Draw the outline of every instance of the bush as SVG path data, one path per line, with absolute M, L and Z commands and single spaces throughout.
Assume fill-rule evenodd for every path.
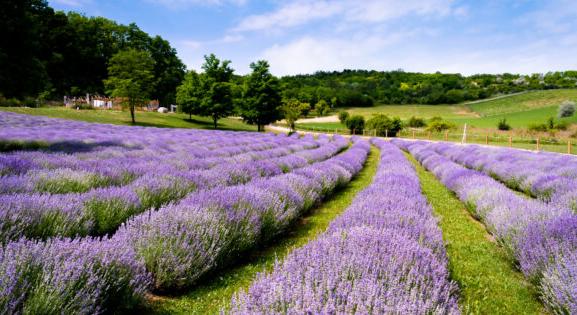
M 448 121 L 444 120 L 440 117 L 435 117 L 431 118 L 427 128 L 426 130 L 428 131 L 435 132 L 440 132 L 451 129 L 455 128 L 456 126 L 452 123 Z
M 315 110 L 317 114 L 317 115 L 321 117 L 326 115 L 329 112 L 330 108 L 326 101 L 322 99 L 315 105 Z
M 576 106 L 574 102 L 570 101 L 566 101 L 562 102 L 558 110 L 558 118 L 569 117 L 573 116 L 575 112 L 576 108 L 574 107 Z
M 358 134 L 363 132 L 365 125 L 365 120 L 363 116 L 358 115 L 354 115 L 354 116 L 349 117 L 345 122 L 346 127 L 350 130 L 351 133 Z
M 345 111 L 340 111 L 338 115 L 338 117 L 339 121 L 343 124 L 346 124 L 346 120 L 350 117 L 349 113 Z
M 568 122 L 560 121 L 555 121 L 553 117 L 550 117 L 547 121 L 546 123 L 534 124 L 529 124 L 528 129 L 529 131 L 538 132 L 544 132 L 560 130 L 567 130 L 569 124 Z
M 366 125 L 367 129 L 372 130 L 376 130 L 376 136 L 384 136 L 389 135 L 387 136 L 395 137 L 398 132 L 402 129 L 402 121 L 397 117 L 393 117 L 392 119 L 387 116 L 383 114 L 380 114 L 373 117 L 367 121 Z
M 412 116 L 407 122 L 407 126 L 410 127 L 415 128 L 419 128 L 427 126 L 427 125 L 426 121 L 422 118 L 417 118 L 419 117 Z
M 498 129 L 499 130 L 506 131 L 511 130 L 511 127 L 507 122 L 506 118 L 503 118 L 503 119 L 499 121 L 497 125 Z

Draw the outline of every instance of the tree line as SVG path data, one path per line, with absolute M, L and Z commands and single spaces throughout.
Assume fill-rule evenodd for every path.
M 152 71 L 153 79 L 150 97 L 164 104 L 174 103 L 176 87 L 181 83 L 186 70 L 184 65 L 168 42 L 159 36 L 152 37 L 138 28 L 136 24 L 122 25 L 102 17 L 87 17 L 77 13 L 56 12 L 43 0 L 3 0 L 0 15 L 0 94 L 6 98 L 13 98 L 21 100 L 34 99 L 41 95 L 45 98 L 57 99 L 64 95 L 80 96 L 87 94 L 104 94 L 106 90 L 104 80 L 108 79 L 108 67 L 112 57 L 120 51 L 134 49 L 147 52 L 153 60 Z

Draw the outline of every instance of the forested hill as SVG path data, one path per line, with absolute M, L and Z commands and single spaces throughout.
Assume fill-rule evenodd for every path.
M 323 99 L 335 106 L 372 106 L 373 102 L 388 104 L 452 104 L 470 100 L 475 100 L 489 97 L 496 94 L 504 94 L 530 90 L 569 88 L 577 88 L 577 71 L 553 72 L 532 75 L 502 74 L 497 75 L 485 74 L 466 76 L 459 74 L 444 74 L 439 72 L 431 74 L 405 72 L 400 70 L 386 72 L 358 70 L 345 70 L 341 72 L 319 72 L 309 75 L 286 76 L 282 78 L 284 89 L 285 98 L 295 98 L 311 104 L 316 104 L 318 100 Z
M 165 103 L 174 102 L 174 95 L 176 88 L 181 82 L 186 68 L 168 42 L 159 36 L 152 37 L 138 28 L 136 24 L 122 25 L 102 17 L 88 17 L 75 13 L 56 12 L 43 0 L 7 0 L 2 2 L 0 13 L 0 34 L 2 41 L 0 45 L 0 95 L 22 99 L 26 97 L 36 97 L 43 92 L 48 99 L 66 95 L 82 95 L 86 93 L 104 93 L 103 79 L 108 78 L 107 65 L 110 58 L 121 49 L 132 48 L 148 51 L 155 61 L 154 74 L 156 81 L 151 97 Z

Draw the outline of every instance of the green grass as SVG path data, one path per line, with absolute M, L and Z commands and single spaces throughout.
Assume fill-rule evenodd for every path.
M 549 117 L 557 118 L 557 113 L 558 105 L 553 105 L 555 106 L 544 107 L 510 113 L 496 115 L 477 118 L 455 118 L 450 120 L 460 125 L 466 123 L 470 126 L 484 128 L 491 128 L 495 129 L 499 120 L 505 118 L 510 125 L 514 128 L 525 128 L 529 126 L 529 124 L 536 123 L 545 123 Z M 577 123 L 577 115 L 561 119 L 570 123 Z
M 460 306 L 463 314 L 537 314 L 544 313 L 544 309 L 538 300 L 534 287 L 528 283 L 516 268 L 503 249 L 499 247 L 487 232 L 482 224 L 474 219 L 454 194 L 438 181 L 432 173 L 428 172 L 413 158 L 407 154 L 407 156 L 416 167 L 423 192 L 431 204 L 441 227 L 447 251 L 451 276 L 459 285 L 461 292 Z
M 155 314 L 218 314 L 220 310 L 228 305 L 234 293 L 249 286 L 259 272 L 270 271 L 277 259 L 281 259 L 297 247 L 302 246 L 326 230 L 331 221 L 345 210 L 351 203 L 356 194 L 368 186 L 371 182 L 378 166 L 379 154 L 377 149 L 372 148 L 367 160 L 363 169 L 350 183 L 327 199 L 318 207 L 303 217 L 283 235 L 264 249 L 247 254 L 241 261 L 227 269 L 222 270 L 193 289 L 183 295 L 174 297 L 152 297 L 151 312 Z
M 476 103 L 467 105 L 468 108 L 484 117 L 520 112 L 531 111 L 538 108 L 557 107 L 562 101 L 569 100 L 577 101 L 577 89 L 562 89 L 558 90 L 532 91 L 525 93 L 503 98 Z
M 62 107 L 25 108 L 19 107 L 0 107 L 0 111 L 6 111 L 23 114 L 36 115 L 98 123 L 104 123 L 120 125 L 132 125 L 129 111 L 95 110 L 78 110 Z M 163 114 L 155 112 L 136 112 L 136 125 L 140 126 L 144 126 L 168 128 L 184 128 L 207 129 L 213 129 L 213 124 L 211 119 L 206 117 L 193 116 L 191 121 L 187 115 L 179 113 L 171 113 Z M 226 118 L 219 120 L 218 129 L 231 130 L 235 130 L 256 131 L 256 127 L 244 123 L 237 119 Z
M 475 117 L 475 114 L 470 112 L 466 107 L 458 105 L 379 105 L 372 107 L 366 107 L 350 108 L 346 110 L 352 115 L 361 115 L 368 119 L 375 114 L 384 114 L 391 116 L 399 117 L 402 119 L 407 119 L 413 116 L 424 118 L 431 118 L 435 116 L 440 116 L 449 119 L 468 117 Z

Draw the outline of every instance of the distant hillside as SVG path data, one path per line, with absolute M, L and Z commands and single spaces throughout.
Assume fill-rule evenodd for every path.
M 284 85 L 284 98 L 295 98 L 314 105 L 322 98 L 334 107 L 369 107 L 376 103 L 387 104 L 454 104 L 488 98 L 492 96 L 532 90 L 542 90 L 572 88 L 577 88 L 577 71 L 551 72 L 544 74 L 534 74 L 529 76 L 514 74 L 483 74 L 468 76 L 464 76 L 460 74 L 448 74 L 436 73 L 430 74 L 399 71 L 382 72 L 378 71 L 350 70 L 339 72 L 320 72 L 310 75 L 287 76 L 281 79 Z

